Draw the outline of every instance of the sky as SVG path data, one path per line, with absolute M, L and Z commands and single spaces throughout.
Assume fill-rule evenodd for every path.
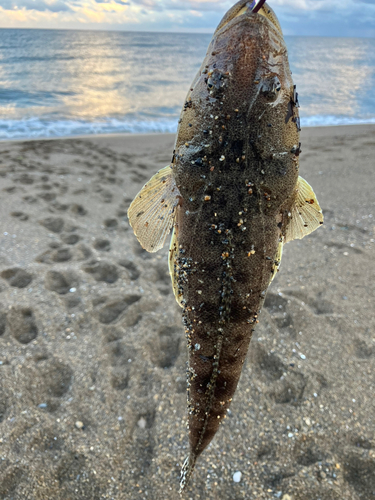
M 224 14 L 235 2 L 226 0 L 0 0 L 0 28 L 94 29 L 105 30 L 185 32 L 212 33 Z M 269 0 L 269 4 L 275 11 L 281 23 L 285 35 L 364 37 L 375 37 L 375 0 Z

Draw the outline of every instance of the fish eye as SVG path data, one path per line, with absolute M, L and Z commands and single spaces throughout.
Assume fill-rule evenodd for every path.
M 278 77 L 277 76 L 273 76 L 264 79 L 262 84 L 261 91 L 262 94 L 269 102 L 273 102 L 277 99 L 278 95 L 281 90 L 282 86 L 280 81 Z

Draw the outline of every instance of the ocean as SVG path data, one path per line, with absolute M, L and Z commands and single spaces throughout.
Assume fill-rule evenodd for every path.
M 70 136 L 85 134 L 175 132 L 181 108 L 189 86 L 206 52 L 211 35 L 199 34 L 12 29 L 0 29 L 0 139 L 17 139 Z M 375 123 L 375 39 L 302 37 L 286 37 L 291 67 L 299 95 L 301 122 L 302 126 L 318 126 L 366 123 Z

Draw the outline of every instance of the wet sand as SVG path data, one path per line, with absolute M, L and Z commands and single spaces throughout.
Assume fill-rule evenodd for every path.
M 22 500 L 178 499 L 179 471 L 187 451 L 185 373 L 187 356 L 180 312 L 171 290 L 167 266 L 167 246 L 156 254 L 144 253 L 130 229 L 125 213 L 134 195 L 157 169 L 169 163 L 175 138 L 170 135 L 108 136 L 41 141 L 0 142 L 0 499 Z M 375 497 L 375 271 L 375 232 L 374 162 L 375 126 L 305 128 L 302 133 L 301 175 L 313 186 L 325 215 L 325 225 L 307 238 L 286 245 L 280 270 L 269 291 L 228 418 L 198 463 L 185 499 L 369 500 Z M 233 480 L 234 473 L 241 472 L 240 483 Z

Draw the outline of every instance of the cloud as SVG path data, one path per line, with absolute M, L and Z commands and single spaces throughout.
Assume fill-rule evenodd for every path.
M 145 11 L 142 13 L 148 14 L 154 12 L 160 12 L 165 10 L 165 2 L 161 0 L 131 0 L 131 4 L 135 6 L 140 6 L 145 8 Z
M 201 11 L 211 11 L 217 13 L 222 16 L 233 4 L 233 1 L 229 0 L 183 0 L 185 1 L 177 0 L 131 0 L 131 4 L 141 6 L 146 8 L 150 11 L 158 12 L 163 11 L 172 10 L 196 12 Z
M 130 3 L 129 1 L 119 0 L 95 0 L 95 2 L 100 4 L 107 3 L 111 3 L 113 1 L 118 4 L 123 5 L 130 5 Z
M 183 1 L 175 0 L 163 0 L 163 5 L 166 10 L 195 11 L 196 12 L 200 11 L 203 12 L 214 12 L 222 17 L 225 12 L 233 5 L 233 1 L 223 0 L 187 0 Z
M 114 29 L 148 31 L 163 31 L 212 33 L 225 13 L 236 0 L 0 0 L 0 26 L 6 27 L 61 28 L 77 29 L 84 28 L 109 30 Z M 359 15 L 358 0 L 269 0 L 278 17 L 286 35 L 331 36 L 362 36 L 375 37 L 375 0 L 359 0 L 362 15 Z
M 64 0 L 58 0 L 50 2 L 43 0 L 2 0 L 2 4 L 1 7 L 5 10 L 16 10 L 20 9 L 33 10 L 41 12 L 47 11 L 56 13 L 59 12 L 66 12 L 71 11 L 71 9 L 67 2 L 62 1 Z

